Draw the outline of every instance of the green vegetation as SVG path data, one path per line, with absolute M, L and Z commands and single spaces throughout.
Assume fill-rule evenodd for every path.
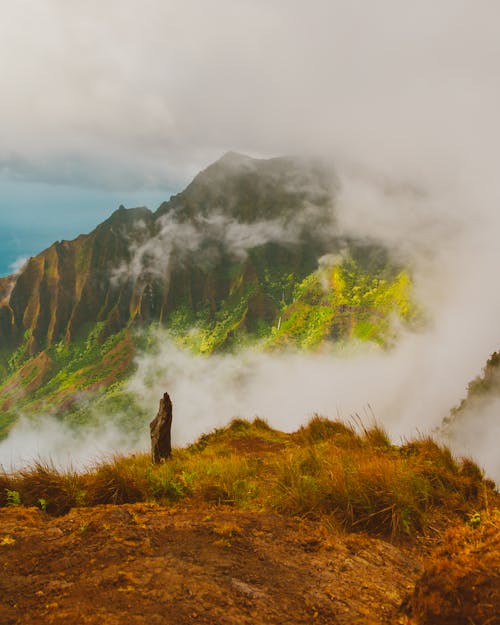
M 171 505 L 181 502 L 201 500 L 216 505 L 227 505 L 256 510 L 273 510 L 286 515 L 327 516 L 334 525 L 353 531 L 363 530 L 379 535 L 397 537 L 424 531 L 436 513 L 471 515 L 487 505 L 488 492 L 495 486 L 483 477 L 477 466 L 470 460 L 456 461 L 448 449 L 427 438 L 417 439 L 399 447 L 392 445 L 385 432 L 378 426 L 356 430 L 354 426 L 316 416 L 307 426 L 291 435 L 272 429 L 260 418 L 251 423 L 237 418 L 227 427 L 203 436 L 188 448 L 174 450 L 172 459 L 155 467 L 146 455 L 118 456 L 83 473 L 60 471 L 50 465 L 39 462 L 15 475 L 0 474 L 0 486 L 4 493 L 16 492 L 24 505 L 38 506 L 42 500 L 49 514 L 63 514 L 74 506 L 90 506 L 106 503 L 118 504 L 147 501 Z M 9 496 L 0 497 L 0 505 L 9 505 Z
M 398 318 L 402 323 L 416 324 L 422 316 L 412 298 L 412 284 L 407 271 L 398 271 L 386 264 L 369 269 L 353 258 L 347 257 L 307 275 L 302 281 L 296 274 L 275 272 L 265 269 L 257 282 L 243 283 L 241 274 L 229 298 L 223 301 L 213 315 L 205 308 L 195 315 L 184 306 L 170 315 L 166 328 L 175 341 L 197 353 L 205 354 L 259 342 L 267 349 L 290 346 L 307 350 L 314 349 L 328 341 L 371 341 L 383 346 L 389 345 L 395 337 L 394 319 Z M 266 319 L 262 312 L 264 301 L 273 314 Z M 261 307 L 251 306 L 260 297 Z
M 385 266 L 375 272 L 366 270 L 354 259 L 349 257 L 326 268 L 321 269 L 305 278 L 295 289 L 293 303 L 285 308 L 281 314 L 282 322 L 274 328 L 271 344 L 276 345 L 292 344 L 304 349 L 314 348 L 327 340 L 336 341 L 354 339 L 362 341 L 372 341 L 382 345 L 389 344 L 394 337 L 393 319 L 397 318 L 406 323 L 417 322 L 419 315 L 418 310 L 411 298 L 411 281 L 407 272 L 403 271 L 387 277 L 389 267 Z
M 93 413 L 103 413 L 112 414 L 117 411 L 126 425 L 133 426 L 141 416 L 141 410 L 134 399 L 122 390 L 124 379 L 131 373 L 135 344 L 131 331 L 124 330 L 106 338 L 102 336 L 103 324 L 96 324 L 82 339 L 68 343 L 61 341 L 26 361 L 21 367 L 0 384 L 0 437 L 5 436 L 9 428 L 15 421 L 19 411 L 28 414 L 33 412 L 54 414 L 63 420 L 76 425 L 90 422 Z
M 327 343 L 353 340 L 374 342 L 382 346 L 389 346 L 395 335 L 393 319 L 398 318 L 402 323 L 413 324 L 419 319 L 419 312 L 412 300 L 410 278 L 406 272 L 397 270 L 386 263 L 371 264 L 348 256 L 305 276 L 279 266 L 270 268 L 266 254 L 273 256 L 273 251 L 253 251 L 252 261 L 255 272 L 245 278 L 242 263 L 229 266 L 231 282 L 230 294 L 213 308 L 207 304 L 196 311 L 181 300 L 163 324 L 150 322 L 138 334 L 131 326 L 109 335 L 107 322 L 91 323 L 78 339 L 57 341 L 35 356 L 28 356 L 31 333 L 27 332 L 23 343 L 14 353 L 9 362 L 11 374 L 0 383 L 0 437 L 5 436 L 20 410 L 27 414 L 37 412 L 51 413 L 72 424 L 88 423 L 94 414 L 118 414 L 124 425 L 132 430 L 144 415 L 133 397 L 124 391 L 124 383 L 133 370 L 133 358 L 136 351 L 153 350 L 155 329 L 166 326 L 167 332 L 177 344 L 197 354 L 206 354 L 257 345 L 262 349 L 295 348 L 314 350 Z

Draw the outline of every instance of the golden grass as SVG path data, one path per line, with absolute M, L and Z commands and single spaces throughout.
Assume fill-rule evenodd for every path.
M 74 507 L 83 503 L 84 495 L 84 482 L 83 477 L 73 470 L 61 471 L 48 462 L 36 461 L 34 465 L 22 471 L 12 479 L 12 489 L 19 493 L 22 504 L 28 506 L 38 506 L 50 513 L 56 515 L 64 514 Z
M 468 522 L 451 528 L 445 534 L 441 545 L 426 562 L 424 573 L 418 582 L 413 594 L 407 603 L 405 611 L 410 617 L 409 623 L 413 625 L 469 625 L 473 623 L 495 624 L 499 622 L 500 590 L 500 512 L 496 510 L 489 512 L 485 510 L 481 514 L 476 513 L 470 517 Z
M 290 435 L 272 429 L 260 418 L 252 422 L 236 419 L 228 425 L 202 437 L 187 449 L 174 449 L 171 459 L 159 465 L 152 465 L 149 455 L 117 456 L 83 473 L 57 471 L 53 466 L 37 462 L 34 466 L 15 475 L 0 474 L 0 505 L 7 505 L 6 492 L 16 490 L 23 505 L 38 505 L 53 514 L 64 514 L 71 506 L 154 501 L 168 505 L 184 500 L 201 501 L 244 508 L 273 510 L 282 514 L 308 516 L 327 515 L 338 525 L 353 531 L 364 530 L 375 534 L 393 537 L 412 534 L 424 530 L 428 521 L 437 510 L 464 515 L 469 510 L 482 508 L 485 494 L 495 486 L 483 477 L 477 465 L 471 460 L 456 460 L 448 449 L 428 437 L 410 441 L 399 447 L 392 445 L 385 431 L 378 426 L 363 428 L 315 416 L 307 426 Z

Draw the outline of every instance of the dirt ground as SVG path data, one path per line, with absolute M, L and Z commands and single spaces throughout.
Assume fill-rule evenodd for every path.
M 419 563 L 391 544 L 361 535 L 345 535 L 331 531 L 323 524 L 271 514 L 202 506 L 167 508 L 155 505 L 137 504 L 75 509 L 65 516 L 54 519 L 40 510 L 13 507 L 0 510 L 0 624 L 5 625 L 75 624 L 116 625 L 126 624 L 177 625 L 196 623 L 208 625 L 313 624 L 373 625 L 400 621 L 397 616 L 399 605 L 412 591 L 422 569 Z

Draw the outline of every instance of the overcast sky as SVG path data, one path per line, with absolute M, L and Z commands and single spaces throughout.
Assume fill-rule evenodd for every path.
M 452 185 L 456 179 L 495 176 L 499 144 L 500 77 L 500 4 L 495 0 L 310 0 L 71 0 L 18 0 L 3 3 L 0 24 L 0 71 L 2 90 L 0 101 L 0 231 L 5 235 L 13 223 L 29 229 L 33 224 L 33 214 L 43 212 L 45 225 L 69 237 L 103 219 L 119 204 L 155 206 L 182 188 L 192 175 L 230 149 L 263 156 L 291 153 L 325 154 L 382 173 L 421 183 Z

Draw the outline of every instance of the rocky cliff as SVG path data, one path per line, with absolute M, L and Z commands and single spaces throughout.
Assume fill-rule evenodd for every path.
M 391 319 L 396 315 L 409 321 L 413 314 L 409 275 L 394 264 L 382 246 L 340 238 L 335 221 L 336 176 L 322 164 L 292 158 L 254 159 L 230 152 L 196 176 L 188 187 L 152 212 L 146 208 L 119 209 L 93 231 L 72 241 L 60 241 L 27 262 L 17 274 L 0 279 L 0 431 L 16 418 L 18 408 L 28 411 L 67 411 L 84 392 L 113 385 L 129 373 L 136 345 L 135 328 L 161 323 L 181 345 L 201 354 L 257 341 L 265 348 L 313 348 L 324 342 L 353 338 L 384 343 L 391 340 Z
M 330 195 L 326 173 L 311 166 L 288 159 L 257 160 L 229 154 L 197 176 L 184 192 L 173 197 L 154 213 L 145 208 L 126 209 L 122 207 L 92 232 L 74 240 L 58 242 L 27 262 L 18 274 L 0 280 L 0 343 L 4 349 L 15 349 L 24 343 L 30 356 L 61 339 L 69 342 L 83 334 L 95 323 L 104 321 L 103 335 L 109 335 L 134 322 L 167 321 L 170 312 L 187 305 L 194 313 L 207 308 L 213 314 L 222 302 L 251 282 L 256 286 L 248 302 L 250 325 L 252 316 L 274 317 L 276 306 L 271 295 L 262 288 L 264 270 L 278 275 L 294 272 L 300 279 L 315 269 L 318 255 L 324 250 L 324 244 L 311 245 L 319 219 L 330 220 Z

